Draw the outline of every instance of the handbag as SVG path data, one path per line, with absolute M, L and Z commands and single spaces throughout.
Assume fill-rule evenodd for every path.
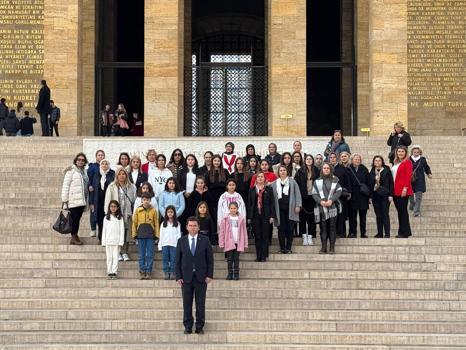
M 360 182 L 358 178 L 354 172 L 354 171 L 350 166 L 349 168 L 351 171 L 359 186 L 360 193 L 365 196 L 370 197 L 371 192 L 369 188 L 366 184 Z
M 421 160 L 419 160 L 419 163 L 413 171 L 411 177 L 411 181 L 412 183 L 416 182 L 417 178 L 417 175 L 416 174 L 419 167 L 421 163 Z
M 248 239 L 253 239 L 255 237 L 254 232 L 252 226 L 252 224 L 248 224 L 247 227 L 247 231 Z
M 51 228 L 61 234 L 70 234 L 72 230 L 71 227 L 71 221 L 72 223 L 71 215 L 69 211 L 70 210 L 64 209 L 64 205 L 62 205 L 62 210 L 60 210 L 60 213 L 56 221 Z M 64 212 L 65 210 L 66 214 L 65 216 Z

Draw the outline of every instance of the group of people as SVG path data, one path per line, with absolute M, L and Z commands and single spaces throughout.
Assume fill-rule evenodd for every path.
M 411 236 L 408 205 L 416 217 L 420 215 L 422 195 L 426 190 L 425 176 L 433 176 L 420 146 L 413 146 L 409 157 L 407 146 L 412 141 L 401 124 L 397 123 L 388 141 L 390 148 L 389 158 L 393 165 L 389 167 L 381 155 L 374 155 L 370 170 L 364 165 L 360 154 L 352 153 L 341 132 L 336 130 L 323 153 L 315 156 L 303 152 L 301 141 L 294 141 L 292 152 L 278 153 L 276 144 L 269 143 L 268 153 L 263 159 L 257 154 L 254 145 L 247 145 L 244 158 L 238 155 L 232 142 L 226 143 L 224 152 L 219 155 L 207 150 L 204 155 L 204 164 L 200 167 L 194 154 L 185 155 L 181 149 L 175 149 L 168 161 L 164 154 L 159 154 L 153 149 L 148 150 L 144 164 L 138 156 L 122 152 L 113 169 L 103 150 L 96 151 L 95 161 L 89 164 L 85 155 L 81 153 L 76 156 L 72 166 L 66 169 L 62 192 L 62 203 L 70 209 L 73 227 L 70 244 L 82 245 L 78 235 L 80 219 L 86 206 L 91 209 L 91 236 L 96 236 L 103 246 L 118 246 L 108 250 L 108 278 L 116 278 L 118 261 L 129 261 L 128 246 L 131 236 L 138 244 L 141 279 L 151 279 L 155 243 L 162 253 L 163 269 L 166 279 L 173 279 L 177 240 L 187 233 L 187 219 L 194 216 L 198 222 L 200 233 L 225 251 L 228 263 L 227 279 L 239 280 L 239 255 L 248 248 L 248 239 L 255 238 L 256 262 L 264 262 L 268 259 L 274 224 L 278 229 L 279 253 L 292 254 L 293 238 L 300 235 L 304 246 L 313 245 L 317 234 L 316 225 L 320 227 L 321 254 L 334 254 L 336 238 L 356 238 L 359 218 L 359 234 L 361 238 L 367 238 L 366 219 L 369 204 L 373 205 L 377 223 L 376 238 L 391 237 L 389 210 L 390 204 L 394 203 L 397 210 L 399 224 L 397 237 L 404 238 Z
M 34 133 L 34 124 L 37 123 L 37 119 L 32 115 L 30 115 L 30 111 L 26 110 L 22 101 L 18 101 L 16 109 L 10 109 L 6 103 L 6 98 L 0 98 L 0 135 L 3 135 L 3 130 L 6 136 L 32 136 Z M 42 132 L 42 136 L 53 136 L 54 130 L 57 137 L 59 135 L 58 127 L 60 119 L 60 110 L 50 98 L 51 94 L 50 90 L 45 80 L 42 80 L 37 102 L 36 109 L 40 116 L 40 120 Z
M 136 155 L 130 156 L 126 151 L 120 154 L 116 165 L 112 167 L 103 150 L 98 150 L 95 155 L 95 161 L 89 164 L 85 153 L 79 153 L 65 173 L 61 196 L 63 207 L 70 211 L 72 229 L 70 244 L 82 245 L 78 234 L 82 214 L 88 205 L 91 212 L 91 236 L 97 237 L 106 250 L 108 279 L 117 279 L 118 261 L 129 261 L 128 248 L 130 235 L 138 246 L 140 279 L 151 279 L 155 249 L 162 251 L 162 268 L 166 280 L 175 280 L 182 286 L 183 296 L 185 334 L 191 334 L 193 325 L 192 306 L 194 296 L 197 304 L 196 321 L 196 333 L 203 333 L 206 287 L 213 277 L 213 261 L 212 244 L 224 250 L 227 261 L 227 280 L 238 280 L 240 275 L 239 260 L 241 253 L 248 249 L 248 239 L 255 238 L 256 262 L 264 262 L 268 259 L 274 224 L 278 229 L 279 253 L 291 255 L 294 236 L 302 236 L 303 246 L 314 245 L 317 224 L 320 228 L 321 248 L 319 254 L 335 254 L 336 238 L 357 237 L 358 217 L 360 238 L 366 238 L 366 216 L 371 202 L 375 212 L 377 224 L 376 238 L 390 237 L 389 206 L 394 202 L 398 215 L 398 238 L 406 238 L 412 235 L 407 205 L 416 216 L 420 216 L 422 195 L 426 190 L 425 176 L 433 176 L 420 146 L 412 146 L 408 156 L 411 139 L 401 123 L 396 123 L 387 143 L 390 147 L 388 158 L 392 166 L 387 165 L 383 156 L 377 155 L 373 157 L 370 171 L 364 164 L 360 154 L 352 153 L 340 130 L 336 130 L 323 153 L 315 156 L 303 152 L 300 140 L 293 143 L 293 151 L 279 154 L 275 143 L 270 143 L 265 158 L 257 154 L 254 145 L 247 145 L 244 158 L 237 155 L 233 142 L 227 142 L 223 154 L 204 152 L 204 164 L 200 166 L 194 153 L 186 154 L 180 149 L 175 149 L 168 160 L 164 154 L 158 154 L 155 149 L 147 150 L 145 163 Z
M 100 112 L 100 118 L 101 136 L 144 136 L 144 130 L 143 121 L 139 113 L 133 113 L 131 118 L 129 117 L 125 107 L 121 102 L 114 112 L 109 104 L 105 105 L 104 109 Z

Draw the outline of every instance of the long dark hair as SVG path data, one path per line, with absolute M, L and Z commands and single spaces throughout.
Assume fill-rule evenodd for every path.
M 141 184 L 137 191 L 137 195 L 138 197 L 142 197 L 143 192 L 142 191 L 143 186 L 148 186 L 149 190 L 149 192 L 146 192 L 152 197 L 156 196 L 155 195 L 153 189 L 153 185 L 152 187 L 151 183 L 146 181 L 146 182 L 141 183 Z
M 381 159 L 382 164 L 382 168 L 386 167 L 385 166 L 385 162 L 384 158 L 380 155 L 376 155 L 373 157 L 372 164 L 372 169 L 375 169 L 375 161 L 377 158 Z
M 209 207 L 206 201 L 200 201 L 197 206 L 196 209 L 195 213 L 197 218 L 199 218 L 200 217 L 199 212 L 199 208 L 201 205 L 205 205 L 206 207 L 206 217 L 208 218 L 212 217 L 210 215 Z
M 343 134 L 342 130 L 334 130 L 332 134 L 332 136 L 330 140 L 330 143 L 334 142 L 334 137 L 335 133 L 340 133 L 341 135 L 341 143 L 346 143 Z
M 176 210 L 174 206 L 173 205 L 169 205 L 165 210 L 163 222 L 163 227 L 167 227 L 167 226 L 169 219 L 167 214 L 168 210 L 172 210 L 174 214 L 173 221 L 173 227 L 177 227 L 178 225 L 178 220 L 176 214 Z
M 176 193 L 180 192 L 180 188 L 178 184 L 178 182 L 175 177 L 171 177 L 169 178 L 168 178 L 165 184 L 165 190 L 166 192 L 170 192 L 169 188 L 168 187 L 168 182 L 170 181 L 174 181 L 175 185 L 174 192 Z
M 310 171 L 311 174 L 311 180 L 314 180 L 315 176 L 315 171 L 314 171 L 316 167 L 315 166 L 315 161 L 314 157 L 310 154 L 306 154 L 306 155 L 304 158 L 304 162 L 303 169 L 306 176 L 306 178 Z M 312 160 L 312 165 L 310 170 L 308 168 L 305 161 L 309 156 Z
M 178 165 L 179 166 L 183 165 L 185 160 L 182 150 L 178 148 L 176 148 L 172 153 L 170 158 L 169 163 Z M 175 163 L 175 153 L 177 153 L 178 151 L 181 155 L 180 162 L 179 164 Z
M 208 172 L 208 176 L 211 183 L 214 183 L 216 179 L 215 180 L 216 171 L 213 164 L 213 160 L 215 159 L 219 159 L 220 161 L 220 165 L 218 171 L 218 179 L 220 182 L 224 182 L 226 180 L 225 171 L 224 172 L 222 157 L 218 154 L 217 154 L 212 157 L 212 161 L 210 169 Z
M 250 174 L 247 169 L 247 165 L 244 159 L 240 157 L 238 157 L 235 162 L 234 167 L 234 171 L 233 175 L 236 181 L 237 180 L 238 182 L 238 174 L 243 174 L 243 181 L 247 181 L 251 178 Z M 239 172 L 237 166 L 238 161 L 241 161 L 243 164 L 243 168 L 242 172 Z
M 115 217 L 119 220 L 122 218 L 120 205 L 118 201 L 114 200 L 111 200 L 109 203 L 107 210 L 106 219 L 109 220 L 111 219 L 111 212 L 110 207 L 112 204 L 116 204 L 118 208 L 116 212 L 116 213 Z
M 292 153 L 292 160 L 291 160 L 293 164 L 295 163 L 294 161 L 294 157 L 297 153 L 300 157 L 299 166 L 302 167 L 304 166 L 304 160 L 302 154 L 299 152 L 296 151 Z
M 293 162 L 292 154 L 289 152 L 283 152 L 280 159 L 280 166 L 285 166 L 287 170 L 288 176 L 290 176 L 292 175 L 293 165 L 292 166 Z M 290 157 L 290 163 L 289 165 L 285 165 L 284 162 L 285 155 Z M 278 168 L 277 170 L 277 176 L 278 174 Z
M 197 170 L 199 167 L 197 158 L 194 154 L 190 153 L 184 158 L 183 167 L 183 168 L 187 168 L 187 158 L 192 157 L 194 159 L 194 163 L 193 170 Z
M 121 162 L 122 155 L 123 156 L 127 156 L 128 160 L 128 165 L 130 165 L 131 158 L 130 157 L 128 153 L 126 152 L 121 152 L 119 156 L 117 165 L 122 165 Z

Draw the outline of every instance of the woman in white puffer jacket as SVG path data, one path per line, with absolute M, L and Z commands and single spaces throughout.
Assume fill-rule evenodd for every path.
M 89 180 L 86 172 L 85 167 L 88 162 L 84 153 L 78 153 L 74 159 L 72 166 L 66 168 L 64 172 L 64 178 L 61 195 L 62 203 L 64 207 L 69 209 L 71 218 L 71 228 L 72 226 L 70 245 L 83 245 L 78 236 L 81 217 L 88 203 L 88 188 Z

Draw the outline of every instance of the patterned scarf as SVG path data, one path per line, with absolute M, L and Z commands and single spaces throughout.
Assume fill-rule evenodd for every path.
M 263 203 L 263 194 L 265 191 L 265 187 L 260 188 L 256 186 L 257 198 L 257 206 L 259 215 L 263 214 L 262 213 Z

